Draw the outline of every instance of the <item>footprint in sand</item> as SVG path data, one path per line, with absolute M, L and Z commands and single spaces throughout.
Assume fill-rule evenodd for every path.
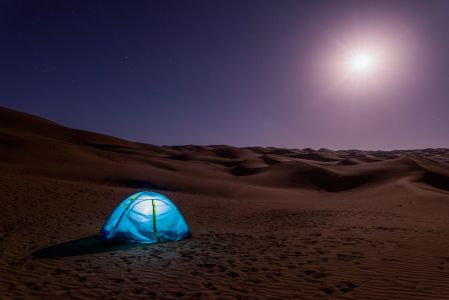
M 358 285 L 351 282 L 341 282 L 337 284 L 336 283 L 336 287 L 343 293 L 345 293 L 349 292 L 358 286 Z

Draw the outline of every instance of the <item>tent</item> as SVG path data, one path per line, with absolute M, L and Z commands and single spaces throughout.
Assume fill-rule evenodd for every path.
M 101 233 L 105 240 L 129 243 L 155 243 L 180 240 L 191 236 L 189 228 L 181 214 L 174 204 L 166 197 L 160 194 L 154 192 L 144 191 L 132 195 L 124 200 L 113 212 L 102 228 Z

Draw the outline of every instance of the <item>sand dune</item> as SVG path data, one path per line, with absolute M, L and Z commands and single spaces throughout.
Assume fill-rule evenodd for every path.
M 449 149 L 434 149 L 385 151 L 289 149 L 256 147 L 240 148 L 222 145 L 202 146 L 154 146 L 65 127 L 50 121 L 0 107 L 0 186 L 2 206 L 0 213 L 0 298 L 74 298 L 211 299 L 449 299 Z M 142 189 L 156 190 L 170 197 L 183 213 L 193 232 L 193 238 L 173 244 L 106 246 L 97 234 L 109 213 L 125 196 Z

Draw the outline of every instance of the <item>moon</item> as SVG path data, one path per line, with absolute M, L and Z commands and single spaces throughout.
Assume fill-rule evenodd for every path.
M 367 51 L 368 52 L 359 52 L 354 54 L 350 57 L 348 61 L 349 65 L 349 69 L 354 73 L 361 74 L 368 73 L 372 73 L 375 69 L 378 62 L 376 59 L 375 55 Z

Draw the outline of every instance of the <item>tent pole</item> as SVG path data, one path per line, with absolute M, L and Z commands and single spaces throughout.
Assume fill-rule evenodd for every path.
M 153 215 L 153 230 L 156 236 L 157 242 L 160 243 L 160 239 L 159 235 L 157 231 L 156 220 L 156 208 L 154 203 L 154 199 L 150 200 L 152 201 Z

